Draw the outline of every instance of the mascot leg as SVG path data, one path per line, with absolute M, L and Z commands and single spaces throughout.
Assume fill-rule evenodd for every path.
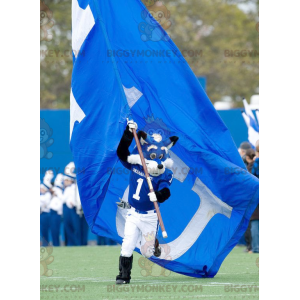
M 133 256 L 133 252 L 135 248 L 140 237 L 140 231 L 138 227 L 139 219 L 134 215 L 129 212 L 127 215 L 126 220 L 124 232 L 124 238 L 122 243 L 121 254 L 119 261 L 119 269 L 120 273 L 116 278 L 116 284 L 126 284 L 130 283 L 130 277 L 132 266 Z
M 130 256 L 132 257 L 126 257 L 120 256 L 119 261 L 119 275 L 117 275 L 116 280 L 116 284 L 128 284 L 130 283 L 131 275 L 130 277 L 131 273 L 133 259 L 133 255 Z
M 154 255 L 156 246 L 158 246 L 158 240 L 156 243 L 156 235 L 158 227 L 158 221 L 157 214 L 155 213 L 148 213 L 150 214 L 141 215 L 141 221 L 139 226 L 142 233 L 141 250 L 142 255 L 148 258 Z

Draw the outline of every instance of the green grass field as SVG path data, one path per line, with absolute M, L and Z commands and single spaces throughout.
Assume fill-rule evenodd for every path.
M 118 262 L 120 250 L 120 246 L 93 246 L 89 247 L 65 247 L 53 248 L 54 261 L 47 268 L 54 271 L 51 277 L 41 276 L 40 281 L 41 299 L 73 300 L 114 299 L 196 299 L 224 300 L 235 299 L 258 299 L 259 274 L 258 261 L 258 254 L 250 254 L 243 252 L 244 247 L 236 247 L 225 260 L 215 278 L 209 279 L 198 279 L 167 272 L 155 265 L 150 268 L 152 273 L 148 276 L 139 264 L 140 255 L 135 252 L 134 257 L 131 285 L 115 286 L 115 278 L 118 272 Z

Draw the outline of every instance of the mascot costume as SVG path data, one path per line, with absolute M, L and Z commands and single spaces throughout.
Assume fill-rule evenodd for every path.
M 160 134 L 149 135 L 143 131 L 139 131 L 138 135 L 149 174 L 155 192 L 150 193 L 149 188 L 147 184 L 140 157 L 136 148 L 130 153 L 129 148 L 134 137 L 132 131 L 133 129 L 137 130 L 137 124 L 133 121 L 128 121 L 127 126 L 122 137 L 117 150 L 117 154 L 124 167 L 130 170 L 130 181 L 128 203 L 122 201 L 118 203 L 118 206 L 128 210 L 126 220 L 124 234 L 119 262 L 119 274 L 116 278 L 116 284 L 129 284 L 133 258 L 133 252 L 138 241 L 140 240 L 141 250 L 142 255 L 148 258 L 154 255 L 158 258 L 161 254 L 161 248 L 156 237 L 158 226 L 158 219 L 153 202 L 162 203 L 171 196 L 169 188 L 172 182 L 173 176 L 172 168 L 173 162 L 169 155 L 168 150 L 177 143 L 178 137 L 173 136 L 164 140 Z

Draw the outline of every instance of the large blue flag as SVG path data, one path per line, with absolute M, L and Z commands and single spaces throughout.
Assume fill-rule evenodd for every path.
M 126 202 L 128 197 L 129 171 L 123 167 L 115 153 L 126 125 L 126 117 L 132 118 L 138 123 L 139 129 L 156 130 L 160 128 L 165 134 L 178 136 L 179 140 L 172 150 L 174 180 L 171 186 L 171 198 L 161 205 L 161 211 L 168 234 L 168 239 L 162 239 L 160 230 L 157 235 L 163 248 L 163 254 L 160 258 L 150 257 L 152 261 L 170 270 L 193 277 L 214 277 L 227 255 L 237 243 L 247 227 L 251 215 L 258 203 L 258 180 L 246 171 L 230 134 L 179 50 L 162 28 L 151 16 L 141 1 L 137 0 L 126 1 L 96 0 L 73 0 L 72 9 L 72 26 L 73 72 L 71 88 L 71 130 L 70 141 L 76 167 L 78 172 L 77 177 L 81 201 L 87 222 L 94 233 L 111 238 L 121 243 L 124 235 L 125 211 L 117 207 L 116 202 L 121 198 Z M 138 243 L 134 251 L 140 252 Z

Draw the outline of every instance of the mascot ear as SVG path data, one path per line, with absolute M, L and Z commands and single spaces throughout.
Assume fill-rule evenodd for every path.
M 147 133 L 143 131 L 139 130 L 137 134 L 141 144 L 142 145 L 146 144 L 144 143 L 148 144 L 148 142 L 146 142 L 147 137 Z
M 171 137 L 164 142 L 165 147 L 169 150 L 169 149 L 175 145 L 179 138 L 177 136 L 173 136 Z

